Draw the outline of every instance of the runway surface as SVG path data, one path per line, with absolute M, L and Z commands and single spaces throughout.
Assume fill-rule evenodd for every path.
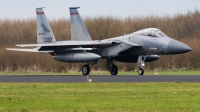
M 200 82 L 200 74 L 199 76 L 195 75 L 196 76 L 192 75 L 185 76 L 177 75 L 179 76 L 168 75 L 162 76 L 164 75 L 157 76 L 159 75 L 155 75 L 149 76 L 151 75 L 145 76 L 133 76 L 129 75 L 123 76 L 108 76 L 110 75 L 102 76 L 81 76 L 73 76 L 75 75 L 67 76 L 37 76 L 39 75 L 33 76 L 16 76 L 12 75 L 14 76 L 0 76 L 0 82 L 26 82 L 24 83 L 33 82 L 51 82 L 53 83 L 64 82 L 62 83 L 67 82 L 65 83 L 70 82 L 70 83 L 79 82 L 86 82 L 89 80 L 87 79 L 92 79 L 92 82 Z

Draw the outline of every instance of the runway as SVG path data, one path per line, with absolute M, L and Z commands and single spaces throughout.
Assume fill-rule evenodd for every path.
M 27 83 L 31 82 L 42 83 L 48 83 L 46 82 L 55 83 L 60 83 L 58 82 L 65 83 L 71 83 L 84 82 L 88 82 L 88 79 L 91 79 L 93 83 L 94 82 L 200 82 L 200 75 L 189 75 L 185 76 L 177 75 L 160 75 L 135 76 L 128 75 L 124 76 L 111 76 L 107 75 L 103 76 L 96 76 L 92 75 L 87 77 L 87 76 L 70 75 L 66 76 L 50 76 L 52 75 L 46 76 L 33 75 L 29 76 L 24 76 L 15 75 L 17 76 L 11 75 L 13 76 L 0 76 L 0 82 L 10 82 Z

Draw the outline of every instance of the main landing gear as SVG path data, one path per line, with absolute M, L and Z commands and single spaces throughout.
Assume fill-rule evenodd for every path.
M 141 66 L 140 67 L 138 71 L 139 76 L 140 75 L 143 75 L 144 74 L 144 70 L 143 67 L 145 66 L 145 62 L 146 56 L 140 56 L 138 57 L 137 66 Z
M 107 61 L 107 65 L 110 71 L 110 74 L 113 75 L 117 75 L 118 71 L 118 70 L 117 66 L 113 64 L 113 59 L 109 59 L 108 57 Z M 83 66 L 82 69 L 82 74 L 85 75 L 89 75 L 90 71 L 90 69 L 89 64 L 91 64 L 93 65 L 97 63 L 98 62 L 92 62 L 90 63 L 88 63 L 88 64 Z
M 90 69 L 89 65 L 84 65 L 82 68 L 82 74 L 85 75 L 89 75 L 90 71 Z
M 118 71 L 118 69 L 116 65 L 110 65 L 110 74 L 113 75 L 117 75 Z
M 113 75 L 117 75 L 118 71 L 118 70 L 117 66 L 113 64 L 113 59 L 107 58 L 107 65 L 110 70 L 110 74 Z
M 82 68 L 82 74 L 85 75 L 89 75 L 90 71 L 90 69 L 89 65 L 93 65 L 97 64 L 97 61 L 92 61 L 94 62 L 88 62 L 86 66 L 85 64 Z

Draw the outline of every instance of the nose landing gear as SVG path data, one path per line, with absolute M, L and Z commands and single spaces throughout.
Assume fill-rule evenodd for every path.
M 140 75 L 143 75 L 144 74 L 144 70 L 143 67 L 145 66 L 145 62 L 146 56 L 140 56 L 138 57 L 137 66 L 141 66 L 140 67 L 138 71 L 139 76 Z

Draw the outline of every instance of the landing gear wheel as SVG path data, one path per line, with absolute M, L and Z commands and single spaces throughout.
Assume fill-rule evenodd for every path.
M 144 69 L 142 68 L 141 67 L 138 71 L 139 76 L 140 75 L 143 75 L 144 73 Z
M 116 65 L 112 65 L 110 69 L 110 74 L 113 75 L 117 75 L 118 71 L 118 69 Z
M 89 75 L 90 71 L 90 69 L 89 65 L 84 65 L 82 68 L 82 74 L 85 75 Z

